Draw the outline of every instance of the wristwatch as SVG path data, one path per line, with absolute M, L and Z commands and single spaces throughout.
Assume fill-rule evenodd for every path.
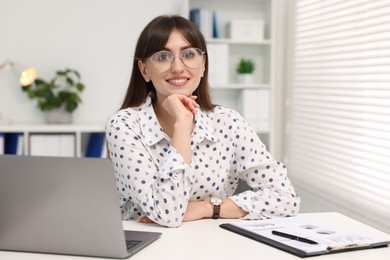
M 212 197 L 210 200 L 211 205 L 213 206 L 213 210 L 212 219 L 218 219 L 220 217 L 220 213 L 221 205 L 223 200 L 221 198 L 217 197 Z

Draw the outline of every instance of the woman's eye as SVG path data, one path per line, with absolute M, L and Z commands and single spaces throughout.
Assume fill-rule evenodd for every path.
M 194 57 L 195 56 L 195 52 L 191 50 L 185 50 L 184 52 L 183 50 L 182 57 L 182 58 L 186 59 L 190 59 Z
M 156 56 L 157 61 L 168 61 L 172 58 L 171 57 L 170 53 L 158 53 Z

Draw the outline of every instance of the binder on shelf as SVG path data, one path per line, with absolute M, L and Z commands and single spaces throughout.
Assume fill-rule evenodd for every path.
M 390 243 L 384 236 L 368 234 L 353 230 L 349 230 L 345 228 L 336 227 L 320 221 L 316 221 L 304 216 L 294 216 L 296 217 L 279 218 L 260 220 L 240 220 L 229 223 L 221 224 L 220 227 L 233 232 L 274 247 L 300 257 L 304 257 L 313 256 L 357 250 L 388 246 Z
M 17 132 L 15 133 L 5 133 L 4 136 L 4 154 L 23 155 L 23 133 Z
M 29 137 L 29 154 L 32 156 L 46 156 L 47 154 L 45 150 L 46 148 L 45 138 L 44 135 L 40 134 L 31 134 Z
M 239 104 L 239 109 L 238 109 L 241 114 L 248 122 L 254 129 L 257 132 L 269 132 L 269 91 L 260 89 L 245 89 L 240 92 L 238 106 Z
M 59 156 L 66 157 L 74 157 L 75 155 L 75 136 L 72 134 L 61 134 L 63 135 L 59 135 L 59 152 Z
M 229 72 L 229 45 L 220 43 L 209 43 L 207 46 L 208 51 L 209 67 L 209 82 L 211 86 L 218 85 L 224 85 L 228 84 Z
M 91 133 L 90 136 L 88 143 L 86 152 L 85 157 L 92 157 L 103 158 L 107 157 L 106 151 L 105 140 L 105 133 L 103 132 L 97 132 L 95 133 Z
M 5 134 L 4 133 L 0 133 L 0 155 L 4 154 L 5 139 L 4 141 L 5 138 Z
M 50 156 L 71 157 L 75 157 L 75 134 L 30 134 L 30 156 Z
M 104 141 L 102 152 L 101 158 L 107 158 L 108 157 L 107 152 L 107 143 L 108 142 Z

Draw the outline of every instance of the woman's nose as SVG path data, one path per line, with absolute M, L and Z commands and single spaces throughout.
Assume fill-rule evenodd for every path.
M 172 72 L 182 72 L 185 68 L 185 66 L 182 60 L 179 56 L 176 56 L 173 61 L 172 67 L 171 68 Z

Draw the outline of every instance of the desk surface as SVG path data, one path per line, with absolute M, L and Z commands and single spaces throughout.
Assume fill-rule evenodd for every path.
M 127 221 L 123 222 L 125 229 L 163 232 L 162 237 L 130 258 L 131 260 L 170 259 L 170 260 L 183 259 L 189 260 L 194 259 L 220 259 L 229 260 L 252 259 L 269 259 L 271 258 L 281 260 L 302 259 L 293 255 L 223 229 L 219 228 L 219 224 L 235 220 L 218 219 L 220 220 L 205 219 L 191 222 L 185 222 L 180 228 L 166 228 L 153 224 L 141 224 L 135 221 Z M 338 213 L 308 213 L 302 214 L 313 218 L 331 223 L 336 226 L 352 228 L 358 231 L 364 232 L 368 234 L 379 234 L 390 239 L 390 235 L 380 232 L 352 219 Z M 321 260 L 331 260 L 335 259 L 344 260 L 364 260 L 368 259 L 385 260 L 390 259 L 390 247 L 356 251 L 345 253 L 332 254 L 320 256 Z M 15 260 L 22 260 L 26 259 L 33 260 L 60 260 L 101 259 L 97 258 L 30 253 L 8 252 L 0 251 L 0 259 Z

